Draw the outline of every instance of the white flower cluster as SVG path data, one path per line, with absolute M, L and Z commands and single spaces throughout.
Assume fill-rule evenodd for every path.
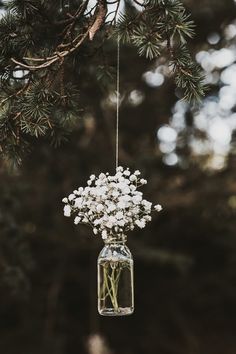
M 140 228 L 144 228 L 147 222 L 151 221 L 152 203 L 142 198 L 144 194 L 137 189 L 148 182 L 144 179 L 139 177 L 141 173 L 137 170 L 132 174 L 128 168 L 118 167 L 114 176 L 110 176 L 109 173 L 101 173 L 98 177 L 91 175 L 85 188 L 81 187 L 76 190 L 66 198 L 62 200 L 65 204 L 64 209 L 64 215 L 68 217 L 74 215 L 74 224 L 84 223 L 92 226 L 94 235 L 100 233 L 103 239 L 125 234 L 128 230 L 133 230 L 136 226 Z M 158 212 L 162 210 L 162 206 L 158 204 L 153 207 Z

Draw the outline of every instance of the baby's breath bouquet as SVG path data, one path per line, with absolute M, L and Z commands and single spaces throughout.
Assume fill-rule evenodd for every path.
M 139 169 L 132 173 L 128 168 L 124 168 L 120 166 L 116 170 L 116 175 L 111 175 L 108 173 L 101 173 L 98 177 L 91 175 L 85 188 L 80 187 L 63 200 L 64 205 L 64 215 L 67 217 L 73 216 L 75 224 L 83 223 L 91 226 L 95 235 L 101 235 L 105 242 L 105 246 L 99 255 L 98 264 L 98 308 L 101 315 L 125 315 L 133 312 L 133 263 L 132 256 L 128 248 L 125 244 L 127 232 L 137 227 L 143 229 L 151 219 L 151 212 L 154 210 L 158 212 L 162 210 L 161 204 L 152 206 L 152 203 L 143 198 L 143 193 L 138 190 L 141 186 L 145 185 L 147 181 L 139 176 L 141 175 Z
M 65 203 L 64 210 L 64 215 L 68 217 L 74 215 L 74 224 L 84 223 L 91 226 L 95 235 L 100 234 L 103 239 L 119 237 L 134 229 L 135 227 L 144 228 L 147 222 L 151 221 L 151 210 L 161 211 L 162 207 L 159 203 L 152 208 L 152 203 L 142 198 L 144 194 L 137 189 L 148 182 L 144 179 L 139 177 L 141 172 L 137 170 L 132 174 L 128 168 L 118 167 L 114 176 L 110 176 L 109 173 L 101 173 L 98 177 L 91 175 L 85 188 L 80 187 L 62 201 Z

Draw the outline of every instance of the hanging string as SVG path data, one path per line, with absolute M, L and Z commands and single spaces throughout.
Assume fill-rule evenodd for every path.
M 118 34 L 117 43 L 117 70 L 116 81 L 117 79 L 116 86 L 116 156 L 115 160 L 116 168 L 118 167 L 119 161 L 119 115 L 120 97 L 120 38 Z

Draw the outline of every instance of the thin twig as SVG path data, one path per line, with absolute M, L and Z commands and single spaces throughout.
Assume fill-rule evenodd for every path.
M 87 37 L 89 33 L 89 29 L 87 29 L 87 30 L 83 35 L 82 37 L 73 48 L 71 48 L 68 50 L 62 52 L 58 52 L 49 60 L 40 65 L 28 65 L 18 61 L 16 59 L 12 58 L 11 57 L 12 62 L 13 62 L 21 67 L 32 71 L 33 70 L 37 70 L 46 68 L 50 66 L 54 63 L 61 60 L 63 58 L 75 51 L 84 41 Z
M 14 97 L 16 97 L 20 95 L 26 90 L 27 90 L 28 87 L 30 83 L 30 80 L 24 85 L 25 86 L 16 92 L 7 97 L 0 102 L 0 106 L 4 105 L 7 101 Z

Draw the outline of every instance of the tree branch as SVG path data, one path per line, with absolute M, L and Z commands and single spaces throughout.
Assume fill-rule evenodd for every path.
M 93 24 L 89 30 L 89 39 L 92 41 L 95 35 L 103 24 L 105 20 L 107 11 L 107 5 L 106 0 L 102 0 L 99 4 L 97 10 L 97 15 L 95 12 L 95 20 Z
M 49 67 L 59 61 L 60 61 L 75 51 L 85 41 L 88 36 L 91 41 L 104 23 L 107 11 L 107 5 L 105 0 L 100 0 L 98 3 L 97 8 L 94 15 L 94 20 L 83 35 L 79 34 L 75 39 L 68 43 L 64 44 L 62 43 L 57 46 L 55 53 L 51 57 L 43 58 L 34 58 L 24 57 L 23 60 L 27 61 L 38 62 L 42 63 L 38 65 L 30 65 L 17 60 L 15 58 L 11 58 L 11 61 L 15 64 L 20 66 L 21 68 L 26 69 L 31 71 L 36 70 L 44 69 Z M 73 21 L 66 33 L 65 38 L 75 25 L 75 22 L 78 18 L 85 10 L 88 4 L 88 0 L 86 0 L 79 9 L 73 18 Z M 59 50 L 66 47 L 70 47 L 69 49 L 61 51 Z

